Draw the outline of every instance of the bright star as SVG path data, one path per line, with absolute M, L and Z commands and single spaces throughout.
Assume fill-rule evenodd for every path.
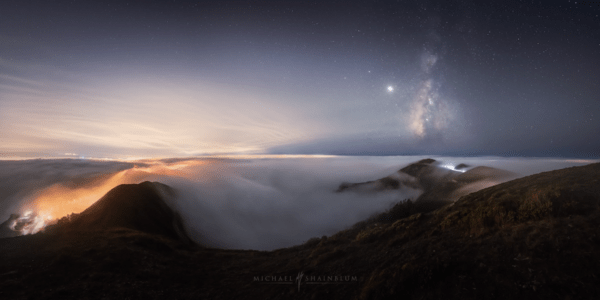
M 387 88 L 388 92 L 393 92 L 394 90 L 395 89 L 391 86 L 388 86 Z

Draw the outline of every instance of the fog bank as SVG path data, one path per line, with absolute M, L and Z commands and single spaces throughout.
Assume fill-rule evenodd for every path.
M 373 194 L 365 193 L 334 193 L 340 183 L 369 181 L 390 175 L 406 165 L 424 158 L 420 156 L 364 157 L 333 156 L 329 157 L 254 158 L 249 157 L 148 160 L 132 162 L 106 162 L 86 160 L 52 160 L 0 161 L 0 222 L 8 219 L 11 213 L 23 214 L 30 209 L 39 214 L 59 218 L 69 213 L 81 212 L 109 190 L 122 183 L 137 183 L 147 180 L 162 182 L 175 188 L 179 195 L 175 202 L 170 204 L 182 217 L 191 237 L 200 243 L 213 247 L 267 250 L 299 244 L 315 236 L 330 235 L 408 198 L 416 199 L 421 191 L 409 190 Z M 482 157 L 476 158 L 432 157 L 437 160 L 452 165 L 464 163 L 474 166 L 488 166 L 508 170 L 524 176 L 551 170 L 597 162 L 593 160 Z

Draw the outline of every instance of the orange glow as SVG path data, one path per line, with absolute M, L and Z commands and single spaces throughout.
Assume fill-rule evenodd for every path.
M 243 155 L 241 156 L 226 156 L 206 158 L 191 158 L 187 160 L 181 160 L 169 163 L 158 159 L 147 159 L 135 161 L 143 165 L 109 175 L 99 177 L 73 187 L 65 183 L 58 183 L 38 191 L 34 196 L 33 204 L 22 208 L 22 211 L 32 212 L 43 220 L 42 225 L 50 220 L 56 220 L 74 213 L 80 213 L 89 207 L 115 187 L 121 184 L 138 183 L 147 180 L 152 180 L 153 176 L 183 177 L 197 181 L 207 179 L 224 170 L 223 164 L 212 160 L 221 158 L 232 159 L 283 158 L 294 158 L 307 157 L 303 155 Z
M 47 219 L 59 219 L 73 213 L 80 213 L 86 209 L 115 187 L 121 184 L 134 183 L 138 183 L 145 180 L 152 175 L 160 175 L 184 177 L 193 177 L 199 175 L 196 173 L 192 173 L 190 168 L 210 163 L 205 160 L 198 160 L 180 161 L 172 163 L 166 163 L 156 160 L 146 160 L 142 162 L 151 166 L 140 167 L 136 167 L 116 173 L 107 177 L 96 179 L 75 188 L 67 186 L 64 184 L 55 184 L 40 191 L 36 194 L 33 206 L 24 209 L 29 210 L 33 209 L 37 215 L 43 216 Z
M 35 210 L 40 215 L 48 216 L 53 219 L 58 219 L 73 213 L 80 213 L 98 200 L 110 190 L 124 181 L 127 170 L 116 173 L 105 180 L 102 179 L 100 183 L 94 182 L 74 189 L 61 184 L 55 184 L 39 192 L 34 202 Z
M 192 160 L 180 161 L 169 164 L 158 160 L 148 160 L 140 161 L 151 165 L 147 167 L 137 167 L 131 170 L 133 173 L 137 172 L 148 173 L 157 175 L 178 176 L 188 176 L 190 175 L 188 171 L 191 167 L 203 165 L 207 165 L 210 163 L 206 160 L 200 160 L 190 159 Z M 135 174 L 139 176 L 141 174 Z

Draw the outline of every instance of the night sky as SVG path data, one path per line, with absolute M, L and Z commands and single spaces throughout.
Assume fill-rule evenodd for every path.
M 600 1 L 125 1 L 51 1 L 3 0 L 0 4 L 0 158 L 29 157 L 91 157 L 104 158 L 167 157 L 221 154 L 458 155 L 600 157 Z

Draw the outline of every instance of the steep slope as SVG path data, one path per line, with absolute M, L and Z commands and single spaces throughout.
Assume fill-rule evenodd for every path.
M 48 231 L 73 230 L 80 231 L 103 230 L 111 228 L 126 228 L 150 234 L 158 234 L 174 239 L 189 240 L 186 234 L 180 216 L 169 207 L 165 201 L 175 196 L 175 191 L 163 184 L 155 182 L 143 182 L 139 184 L 125 184 L 117 186 L 91 206 L 79 214 L 70 217 L 58 222 L 58 224 L 47 229 Z
M 39 234 L 0 240 L 0 274 L 0 297 L 11 299 L 99 298 L 199 299 L 441 299 L 594 299 L 600 292 L 599 260 L 600 250 L 600 163 L 547 172 L 506 182 L 463 196 L 454 203 L 436 210 L 416 211 L 413 203 L 401 203 L 380 222 L 373 223 L 363 222 L 329 237 L 314 238 L 302 245 L 269 252 L 213 249 L 189 246 L 165 235 L 148 233 L 156 230 L 138 231 L 146 226 L 102 218 L 99 213 L 109 213 L 113 209 L 100 209 L 87 215 L 94 221 L 79 221 L 80 229 L 70 228 L 67 234 Z M 335 276 L 357 278 L 348 282 L 335 281 Z M 261 281 L 262 277 L 281 278 L 275 282 Z M 325 278 L 323 282 L 309 282 L 310 278 Z M 126 200 L 114 198 L 117 203 Z
M 337 243 L 336 249 L 351 249 L 352 245 L 361 245 L 361 255 L 378 258 L 372 259 L 368 279 L 361 291 L 361 297 L 366 299 L 397 298 L 453 298 L 457 299 L 502 298 L 542 299 L 593 298 L 600 290 L 600 279 L 596 274 L 600 261 L 596 258 L 600 253 L 600 236 L 597 229 L 600 224 L 600 164 L 587 165 L 537 174 L 496 185 L 462 197 L 457 201 L 438 210 L 426 213 L 414 212 L 414 206 L 404 204 L 397 207 L 396 218 L 387 217 L 386 222 L 357 224 L 354 228 L 338 233 L 319 246 L 324 247 L 329 243 Z M 347 252 L 343 261 L 352 261 L 352 255 Z

